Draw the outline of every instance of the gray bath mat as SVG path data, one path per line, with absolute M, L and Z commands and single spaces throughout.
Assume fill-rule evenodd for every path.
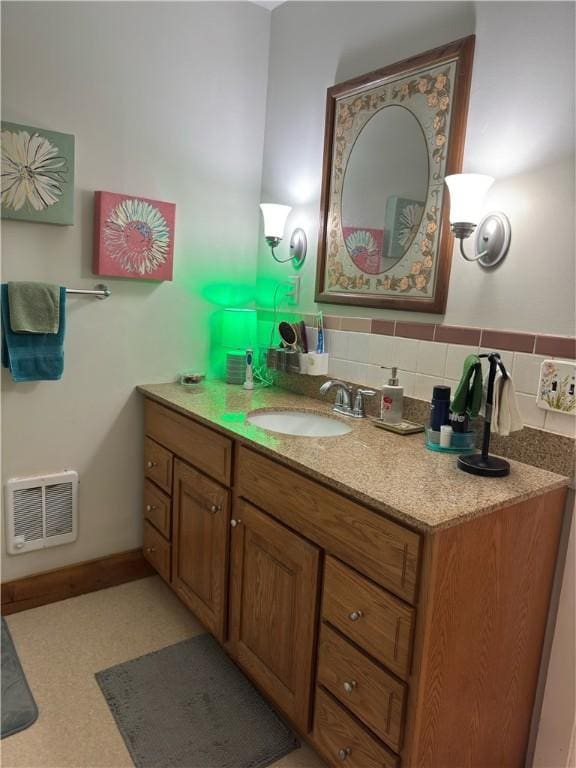
M 1 628 L 1 657 L 0 661 L 1 687 L 1 732 L 0 737 L 4 738 L 25 729 L 34 723 L 38 716 L 37 706 L 31 693 L 6 622 L 2 617 Z
M 97 673 L 96 678 L 137 768 L 264 768 L 299 746 L 298 740 L 222 650 L 210 635 L 203 634 L 190 639 Z

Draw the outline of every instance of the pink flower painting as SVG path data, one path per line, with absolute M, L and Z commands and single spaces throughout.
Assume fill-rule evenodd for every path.
M 380 274 L 384 269 L 382 262 L 385 234 L 383 229 L 343 226 L 342 229 L 345 242 L 350 257 L 356 266 L 363 272 L 370 274 Z
M 175 204 L 108 192 L 99 191 L 94 194 L 94 250 L 93 273 L 100 275 L 133 278 L 158 281 L 172 280 L 175 212 Z

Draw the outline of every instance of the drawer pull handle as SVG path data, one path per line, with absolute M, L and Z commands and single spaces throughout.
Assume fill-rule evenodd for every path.
M 157 466 L 157 463 L 153 461 L 149 461 L 147 462 L 147 466 L 150 470 L 151 469 Z
M 152 553 L 156 552 L 156 549 L 153 547 L 147 547 L 145 552 Z
M 347 748 L 343 748 L 338 751 L 338 756 L 339 760 L 344 761 L 348 758 L 351 753 L 351 748 L 349 747 L 345 747 Z
M 239 519 L 231 519 L 230 523 L 231 527 L 235 528 L 236 527 L 242 523 L 243 522 Z
M 348 618 L 353 622 L 357 621 L 363 616 L 363 612 L 360 610 L 355 610 L 350 613 Z
M 149 503 L 146 507 L 146 511 L 149 512 L 155 511 L 157 509 L 155 505 L 150 505 Z
M 217 512 L 221 511 L 221 507 L 220 505 L 212 504 L 209 509 L 208 511 L 213 514 L 217 513 Z
M 351 694 L 357 686 L 357 682 L 353 680 L 349 681 L 345 681 L 343 685 L 344 689 L 347 694 Z

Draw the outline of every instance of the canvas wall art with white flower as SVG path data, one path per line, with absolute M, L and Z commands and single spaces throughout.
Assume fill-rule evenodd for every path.
M 97 191 L 94 200 L 94 249 L 93 272 L 100 275 L 160 281 L 172 280 L 175 213 L 175 204 L 116 193 Z
M 66 134 L 3 121 L 1 127 L 1 218 L 72 226 L 74 211 L 74 136 Z

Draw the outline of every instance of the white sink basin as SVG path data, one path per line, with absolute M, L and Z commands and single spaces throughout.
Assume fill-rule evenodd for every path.
M 316 437 L 332 437 L 346 434 L 351 431 L 351 427 L 339 420 L 331 417 L 309 411 L 292 411 L 279 410 L 275 411 L 255 411 L 247 414 L 247 422 L 267 430 L 290 435 Z

